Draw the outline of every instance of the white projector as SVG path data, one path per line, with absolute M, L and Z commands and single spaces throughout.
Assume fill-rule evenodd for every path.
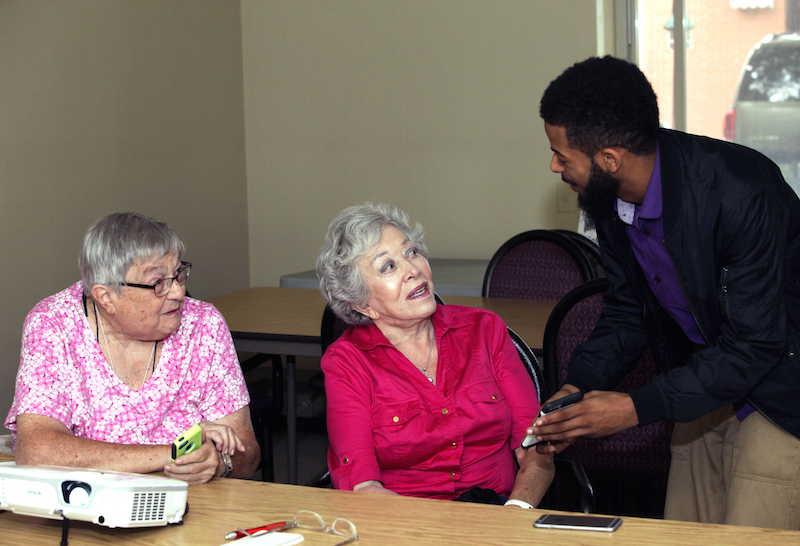
M 14 462 L 0 463 L 0 510 L 7 510 L 20 514 L 47 518 L 86 521 L 109 527 L 135 528 L 181 523 L 187 508 L 188 485 L 184 482 L 174 479 L 131 473 L 53 466 L 17 466 Z

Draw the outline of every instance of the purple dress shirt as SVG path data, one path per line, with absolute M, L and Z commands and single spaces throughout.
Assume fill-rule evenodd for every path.
M 617 213 L 621 220 L 627 224 L 626 231 L 635 256 L 655 297 L 664 310 L 676 321 L 691 342 L 703 346 L 707 345 L 694 318 L 681 288 L 674 264 L 664 244 L 663 207 L 660 153 L 657 152 L 655 165 L 642 204 L 638 205 L 617 199 Z M 741 421 L 755 409 L 743 400 L 733 405 Z

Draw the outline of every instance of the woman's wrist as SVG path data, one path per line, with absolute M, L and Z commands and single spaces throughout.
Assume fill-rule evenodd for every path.
M 359 483 L 352 487 L 354 492 L 368 488 L 378 488 L 383 489 L 383 485 L 380 481 L 374 480 L 370 480 Z
M 535 507 L 533 506 L 527 502 L 521 500 L 515 499 L 510 499 L 503 505 L 506 506 L 512 505 L 514 506 L 518 506 L 522 508 L 529 509 L 531 509 Z
M 218 477 L 226 477 L 232 472 L 233 468 L 233 464 L 231 456 L 221 451 L 218 451 L 220 462 L 218 473 Z

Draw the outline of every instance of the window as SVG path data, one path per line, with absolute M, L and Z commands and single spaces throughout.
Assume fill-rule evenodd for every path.
M 759 150 L 778 164 L 791 186 L 800 194 L 800 0 L 646 0 L 627 4 L 628 10 L 635 9 L 637 57 L 640 66 L 650 80 L 659 98 L 662 125 L 715 138 L 731 140 Z M 674 42 L 681 29 L 675 29 L 674 21 L 683 20 L 683 44 Z

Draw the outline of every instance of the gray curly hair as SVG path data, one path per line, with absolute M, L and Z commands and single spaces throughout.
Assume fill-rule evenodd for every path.
M 359 262 L 369 250 L 380 242 L 382 231 L 385 227 L 391 226 L 402 232 L 418 250 L 419 254 L 426 257 L 428 252 L 424 242 L 424 234 L 422 226 L 416 223 L 412 229 L 407 215 L 395 206 L 379 202 L 367 202 L 346 208 L 333 220 L 328 229 L 321 249 L 317 257 L 316 268 L 320 290 L 324 299 L 338 317 L 349 324 L 370 324 L 372 320 L 354 309 L 366 307 L 371 294 L 359 266 Z

